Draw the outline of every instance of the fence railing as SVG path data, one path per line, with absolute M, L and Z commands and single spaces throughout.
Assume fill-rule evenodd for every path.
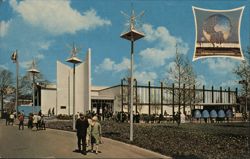
M 160 106 L 160 113 L 163 114 L 163 107 L 168 106 L 172 106 L 173 113 L 174 115 L 174 110 L 177 105 L 179 112 L 182 106 L 184 113 L 186 107 L 190 107 L 191 110 L 198 106 L 214 105 L 223 106 L 230 106 L 237 105 L 237 98 L 238 92 L 237 87 L 234 92 L 229 88 L 223 90 L 221 86 L 219 89 L 215 89 L 213 86 L 209 89 L 204 86 L 202 88 L 198 88 L 197 89 L 195 85 L 187 87 L 184 83 L 180 88 L 172 84 L 172 86 L 164 86 L 162 82 L 160 86 L 151 86 L 150 81 L 147 86 L 137 85 L 137 83 L 135 80 L 134 91 L 134 104 L 136 112 L 138 111 L 138 106 L 148 106 L 148 114 L 150 115 L 152 106 Z M 129 85 L 124 83 L 122 79 L 121 84 L 121 111 L 124 111 L 124 106 L 128 106 L 129 101 L 130 89 Z

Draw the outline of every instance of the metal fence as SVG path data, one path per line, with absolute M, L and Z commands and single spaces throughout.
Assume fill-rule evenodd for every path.
M 152 108 L 156 106 L 160 106 L 160 113 L 163 114 L 164 107 L 172 107 L 172 113 L 173 115 L 176 107 L 177 107 L 179 112 L 182 107 L 184 113 L 185 109 L 189 107 L 191 111 L 192 110 L 203 107 L 210 106 L 216 106 L 225 109 L 232 108 L 233 106 L 237 106 L 237 96 L 238 92 L 237 88 L 233 91 L 229 88 L 223 90 L 221 86 L 219 89 L 214 89 L 213 85 L 210 89 L 204 87 L 197 89 L 195 85 L 187 87 L 184 83 L 180 88 L 173 84 L 170 86 L 164 86 L 162 82 L 160 86 L 151 86 L 150 81 L 147 86 L 137 85 L 137 82 L 135 80 L 134 91 L 134 106 L 137 113 L 139 106 L 147 106 L 149 116 L 152 112 Z M 124 107 L 126 106 L 128 107 L 130 91 L 129 90 L 130 88 L 128 84 L 124 84 L 123 79 L 121 82 L 121 111 L 124 111 Z

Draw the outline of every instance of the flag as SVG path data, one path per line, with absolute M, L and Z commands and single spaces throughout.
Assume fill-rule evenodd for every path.
M 11 56 L 11 61 L 12 59 L 14 63 L 15 62 L 17 61 L 17 51 L 14 51 Z

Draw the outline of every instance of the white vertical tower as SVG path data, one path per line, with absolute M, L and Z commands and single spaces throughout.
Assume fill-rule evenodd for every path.
M 75 67 L 75 86 L 76 84 L 75 93 L 75 112 L 82 112 L 84 113 L 91 108 L 91 49 L 88 49 L 85 59 L 83 62 Z M 59 61 L 57 61 L 57 97 L 56 102 L 57 100 L 56 114 L 68 114 L 70 108 L 70 112 L 72 115 L 73 111 L 73 82 L 72 84 L 73 78 L 73 68 L 70 67 L 66 65 Z M 66 108 L 62 107 L 66 105 Z

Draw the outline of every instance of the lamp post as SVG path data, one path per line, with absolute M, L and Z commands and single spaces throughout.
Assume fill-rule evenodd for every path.
M 27 71 L 30 72 L 32 74 L 33 82 L 32 83 L 33 97 L 32 104 L 33 102 L 32 107 L 32 112 L 34 115 L 34 111 L 35 99 L 35 75 L 41 72 L 39 71 L 35 68 L 35 62 L 33 59 L 32 64 L 32 68 Z
M 75 47 L 73 43 L 73 47 L 71 53 L 71 57 L 66 60 L 66 62 L 72 63 L 73 65 L 73 130 L 75 130 L 75 65 L 81 63 L 81 60 L 80 59 L 76 57 L 77 51 L 76 47 Z
M 12 59 L 13 63 L 16 63 L 16 102 L 15 100 L 16 113 L 18 113 L 18 87 L 19 89 L 18 85 L 18 81 L 19 83 L 18 78 L 19 73 L 17 72 L 19 72 L 19 68 L 18 55 L 17 50 L 13 52 L 11 57 L 11 61 Z
M 144 37 L 144 34 L 136 30 L 135 26 L 135 22 L 136 18 L 134 10 L 132 10 L 130 18 L 130 24 L 129 31 L 126 32 L 120 35 L 121 38 L 128 40 L 131 42 L 131 62 L 130 75 L 131 81 L 133 81 L 133 71 L 134 53 L 134 41 L 138 40 Z M 133 83 L 134 82 L 130 82 L 130 141 L 133 141 Z

